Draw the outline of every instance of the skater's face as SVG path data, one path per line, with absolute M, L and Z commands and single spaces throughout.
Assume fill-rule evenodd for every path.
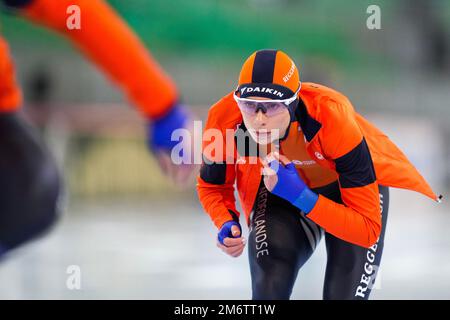
M 245 112 L 241 112 L 243 117 L 243 121 L 251 136 L 258 144 L 268 144 L 283 137 L 285 134 L 290 122 L 290 114 L 287 107 L 283 106 L 276 114 L 269 116 L 261 109 L 251 113 Z M 260 100 L 266 100 L 268 99 L 257 97 L 250 97 L 251 99 Z

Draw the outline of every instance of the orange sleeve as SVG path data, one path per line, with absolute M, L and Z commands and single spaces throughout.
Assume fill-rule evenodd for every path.
M 177 99 L 178 95 L 175 84 L 152 57 L 149 52 L 129 27 L 108 4 L 101 0 L 35 0 L 21 10 L 22 14 L 37 23 L 45 25 L 65 35 L 76 45 L 99 67 L 126 92 L 128 97 L 140 110 L 146 116 L 150 118 L 156 118 L 166 113 Z M 72 12 L 67 13 L 67 8 L 72 5 L 77 5 L 80 9 L 81 29 L 68 30 L 67 21 Z
M 220 229 L 225 222 L 239 218 L 240 214 L 236 209 L 235 204 L 234 188 L 235 170 L 234 165 L 225 165 L 221 169 L 220 165 L 214 167 L 214 166 L 203 164 L 201 169 L 202 173 L 197 177 L 197 191 L 199 199 L 204 209 L 208 214 L 216 227 Z M 213 170 L 217 173 L 222 170 L 225 172 L 225 179 L 221 182 L 208 179 L 212 178 L 203 172 Z M 205 170 L 204 167 L 210 167 Z
M 4 39 L 0 36 L 0 112 L 10 112 L 14 111 L 19 108 L 22 102 L 22 97 L 21 92 L 17 84 L 15 77 L 15 70 L 13 62 L 10 54 L 8 45 Z
M 207 137 L 204 134 L 202 154 L 204 160 L 197 181 L 197 192 L 202 205 L 211 218 L 216 227 L 220 229 L 224 222 L 239 219 L 240 213 L 236 210 L 234 193 L 235 189 L 234 186 L 236 177 L 235 166 L 235 155 L 226 149 L 226 130 L 221 127 L 217 122 L 218 118 L 214 111 L 214 107 L 212 107 L 209 113 L 205 128 L 205 134 L 214 133 Z M 218 153 L 220 148 L 222 152 Z
M 381 231 L 381 215 L 378 186 L 370 152 L 364 137 L 355 119 L 353 107 L 349 104 L 344 105 L 328 101 L 330 108 L 324 108 L 321 115 L 321 122 L 324 126 L 320 140 L 325 155 L 334 161 L 339 178 L 340 190 L 343 204 L 339 204 L 325 197 L 320 194 L 316 205 L 307 216 L 333 235 L 346 241 L 364 247 L 369 247 L 376 243 Z

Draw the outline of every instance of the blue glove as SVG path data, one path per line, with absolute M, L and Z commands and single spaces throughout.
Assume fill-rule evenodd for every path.
M 226 245 L 223 242 L 225 238 L 237 238 L 242 236 L 242 231 L 241 227 L 239 223 L 233 220 L 227 222 L 225 222 L 218 233 L 218 240 L 222 245 Z M 239 230 L 240 230 L 240 234 L 238 237 L 234 237 L 232 234 L 231 229 L 234 225 L 238 226 Z
M 286 200 L 307 214 L 313 209 L 318 199 L 318 195 L 309 189 L 299 175 L 293 163 L 290 163 L 285 166 L 277 160 L 274 160 L 269 163 L 269 167 L 277 173 L 278 181 L 271 193 L 272 193 Z
M 148 138 L 148 145 L 151 150 L 155 152 L 163 151 L 170 152 L 174 146 L 176 146 L 179 142 L 178 140 L 174 141 L 171 140 L 171 136 L 173 131 L 180 128 L 185 128 L 190 115 L 184 105 L 180 104 L 175 104 L 174 106 L 167 114 L 160 118 L 149 123 L 147 132 Z

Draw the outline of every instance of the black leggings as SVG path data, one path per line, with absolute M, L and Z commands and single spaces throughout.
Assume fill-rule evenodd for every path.
M 305 217 L 301 211 L 286 201 L 270 193 L 261 182 L 251 219 L 249 242 L 249 258 L 251 273 L 253 299 L 259 300 L 274 299 L 289 299 L 299 270 L 312 254 L 325 233 L 327 256 L 327 262 L 323 292 L 323 299 L 368 299 L 376 277 L 382 254 L 389 202 L 389 187 L 379 186 L 380 204 L 382 215 L 382 228 L 380 237 L 377 243 L 368 249 L 350 243 L 340 239 L 326 232 L 311 220 Z M 342 203 L 339 187 L 337 182 L 312 190 L 338 203 Z
M 50 227 L 57 218 L 59 210 L 58 205 L 61 193 L 60 177 L 56 165 L 46 149 L 37 137 L 36 133 L 15 113 L 0 113 L 0 260 L 4 253 L 39 235 Z

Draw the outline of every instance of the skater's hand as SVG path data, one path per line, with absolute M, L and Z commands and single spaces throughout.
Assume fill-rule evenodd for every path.
M 192 138 L 193 136 L 193 116 L 186 107 L 180 104 L 176 104 L 166 115 L 149 123 L 148 128 L 148 145 L 150 149 L 154 154 L 162 171 L 178 186 L 183 187 L 187 186 L 190 179 L 197 170 L 198 166 L 194 164 L 188 164 L 184 163 L 178 164 L 171 158 L 172 154 L 172 149 L 177 145 L 184 141 L 172 141 L 172 134 L 175 130 L 184 129 L 189 131 Z M 186 143 L 187 148 L 183 148 L 183 152 L 191 153 L 191 149 L 187 146 L 192 146 L 192 140 L 191 143 Z M 187 158 L 193 160 L 192 154 L 189 154 Z
M 292 162 L 288 158 L 283 155 L 281 155 L 277 152 L 271 152 L 267 157 L 262 160 L 263 168 L 264 183 L 268 191 L 270 192 L 274 189 L 277 184 L 278 180 L 277 171 L 278 168 L 274 165 L 270 166 L 269 163 L 273 163 L 273 161 L 276 161 L 276 165 L 283 165 L 285 166 Z
M 318 200 L 318 195 L 310 190 L 298 173 L 294 165 L 290 160 L 276 152 L 275 152 L 268 155 L 266 159 L 262 161 L 263 163 L 264 182 L 267 189 L 273 194 L 286 200 L 307 214 L 314 208 Z
M 233 221 L 229 221 L 224 223 L 220 230 L 218 234 L 217 241 L 217 246 L 223 251 L 227 254 L 233 257 L 237 257 L 241 255 L 245 247 L 246 241 L 242 236 L 242 232 L 239 223 Z

